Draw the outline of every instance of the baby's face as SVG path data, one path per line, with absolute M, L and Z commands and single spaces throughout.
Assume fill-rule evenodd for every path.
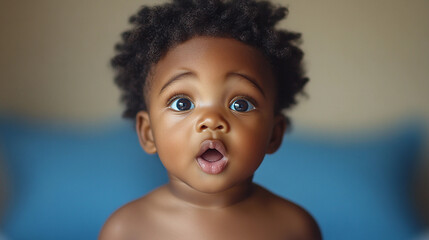
M 181 181 L 202 192 L 216 192 L 228 189 L 251 178 L 266 154 L 275 151 L 283 133 L 282 118 L 274 114 L 275 96 L 274 77 L 269 64 L 260 51 L 237 40 L 222 38 L 196 37 L 170 50 L 155 66 L 150 78 L 151 82 L 147 97 L 148 113 L 140 112 L 137 117 L 137 126 L 141 140 L 144 134 L 143 141 L 153 141 L 152 147 L 144 147 L 149 152 L 157 152 L 171 179 Z

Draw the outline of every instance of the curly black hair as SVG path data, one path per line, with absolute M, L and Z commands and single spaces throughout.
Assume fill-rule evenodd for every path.
M 152 7 L 145 6 L 135 15 L 131 16 L 129 22 L 135 26 L 130 30 L 122 33 L 122 41 L 115 46 L 117 54 L 111 61 L 112 66 L 118 72 L 114 80 L 122 91 L 122 100 L 126 105 L 123 117 L 134 119 L 138 111 L 147 109 L 144 97 L 144 90 L 150 69 L 155 64 L 165 55 L 168 50 L 196 36 L 203 36 L 232 38 L 254 47 L 263 52 L 271 64 L 274 73 L 276 77 L 278 90 L 275 109 L 279 112 L 296 104 L 296 95 L 301 92 L 308 80 L 305 76 L 302 65 L 303 51 L 297 46 L 300 42 L 301 35 L 290 31 L 274 29 L 275 25 L 286 16 L 288 12 L 287 8 L 274 5 L 268 1 L 246 0 L 173 0 L 172 2 Z

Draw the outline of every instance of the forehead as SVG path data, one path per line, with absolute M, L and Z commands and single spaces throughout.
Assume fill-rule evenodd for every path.
M 237 40 L 229 38 L 209 37 L 195 37 L 185 42 L 180 44 L 169 50 L 163 58 L 154 66 L 151 81 L 156 81 L 150 86 L 161 84 L 172 75 L 180 71 L 189 70 L 195 72 L 196 74 L 203 73 L 213 76 L 236 72 L 247 74 L 253 76 L 261 87 L 266 88 L 270 88 L 274 87 L 274 79 L 271 66 L 262 52 L 256 48 L 245 44 Z

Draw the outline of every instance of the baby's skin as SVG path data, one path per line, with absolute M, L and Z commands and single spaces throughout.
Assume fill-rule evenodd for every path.
M 149 194 L 122 207 L 113 214 L 105 224 L 99 236 L 100 240 L 120 239 L 125 240 L 150 239 L 223 239 L 276 239 L 305 240 L 321 239 L 320 231 L 315 221 L 305 210 L 293 203 L 277 196 L 252 182 L 253 175 L 266 154 L 274 153 L 280 146 L 287 123 L 283 115 L 275 111 L 276 93 L 276 82 L 270 64 L 262 53 L 257 49 L 233 39 L 214 37 L 195 37 L 167 51 L 164 57 L 153 66 L 148 77 L 145 94 L 148 110 L 138 112 L 136 119 L 136 127 L 141 145 L 146 152 L 158 154 L 169 175 L 169 182 Z

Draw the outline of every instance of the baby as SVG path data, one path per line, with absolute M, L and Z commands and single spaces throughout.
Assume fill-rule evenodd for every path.
M 286 16 L 287 9 L 275 6 L 266 1 L 240 0 L 225 1 L 219 0 L 178 0 L 163 5 L 143 8 L 129 20 L 136 26 L 123 34 L 123 41 L 117 45 L 118 53 L 111 62 L 117 71 L 116 82 L 123 91 L 123 99 L 126 104 L 125 117 L 135 119 L 137 132 L 141 146 L 149 154 L 157 153 L 168 173 L 169 182 L 145 196 L 120 208 L 106 222 L 99 236 L 100 240 L 118 239 L 125 240 L 150 239 L 223 239 L 260 239 L 298 240 L 322 239 L 316 222 L 305 210 L 293 203 L 274 194 L 252 182 L 253 175 L 267 153 L 274 153 L 280 146 L 288 121 L 281 111 L 295 104 L 295 96 L 300 93 L 308 79 L 303 76 L 301 59 L 304 54 L 296 45 L 300 38 L 300 34 L 274 29 L 275 24 Z

